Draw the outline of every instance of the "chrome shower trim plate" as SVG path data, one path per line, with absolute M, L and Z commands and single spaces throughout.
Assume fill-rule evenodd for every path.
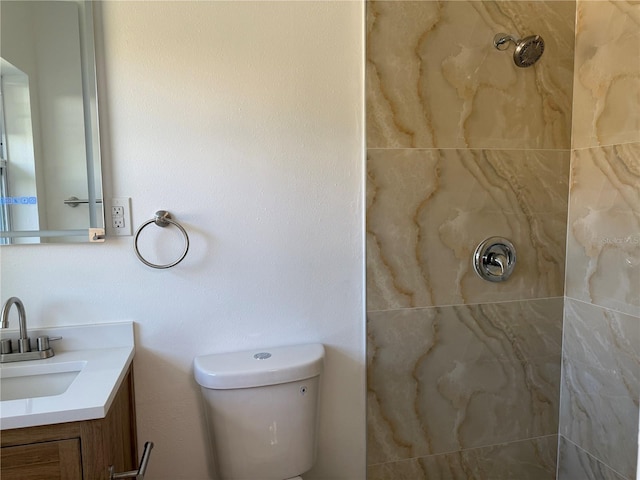
M 477 247 L 474 253 L 472 261 L 475 272 L 483 279 L 492 282 L 500 282 L 505 281 L 512 275 L 516 262 L 516 254 L 514 245 L 508 239 L 501 237 L 490 237 L 481 242 Z

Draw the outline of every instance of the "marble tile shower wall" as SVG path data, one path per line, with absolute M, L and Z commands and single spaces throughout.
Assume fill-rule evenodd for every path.
M 367 142 L 369 148 L 415 148 L 570 149 L 574 45 L 575 1 L 430 1 L 367 1 Z M 543 58 L 534 69 L 520 69 L 513 64 L 510 51 L 497 51 L 492 44 L 494 35 L 501 32 L 518 35 L 541 34 L 547 43 Z
M 565 260 L 570 162 L 574 45 L 575 1 L 367 1 L 367 136 L 368 158 L 367 213 L 368 397 L 368 480 L 461 480 L 552 480 L 556 475 Z M 491 284 L 477 277 L 470 262 L 474 249 L 483 239 L 496 235 L 508 237 L 517 247 L 518 265 L 509 282 Z M 518 35 L 541 34 L 548 46 L 536 68 L 520 69 L 513 64 L 511 51 L 496 51 L 491 42 L 499 31 Z
M 563 371 L 561 390 L 559 480 L 631 480 L 636 478 L 639 400 L 640 396 L 640 3 L 624 1 L 579 1 L 577 8 L 576 53 L 573 116 L 573 143 L 567 251 L 567 263 Z

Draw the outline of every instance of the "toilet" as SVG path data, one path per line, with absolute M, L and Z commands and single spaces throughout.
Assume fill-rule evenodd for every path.
M 221 480 L 301 480 L 301 475 L 311 469 L 316 459 L 317 430 L 320 377 L 323 368 L 324 348 L 322 344 L 307 344 L 200 356 L 194 359 L 194 374 L 204 400 L 207 425 L 212 445 L 212 452 Z

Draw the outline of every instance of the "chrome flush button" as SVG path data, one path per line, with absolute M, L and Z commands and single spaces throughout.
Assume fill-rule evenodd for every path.
M 260 352 L 253 355 L 254 359 L 261 360 L 267 359 L 271 357 L 272 356 L 270 353 L 266 352 Z

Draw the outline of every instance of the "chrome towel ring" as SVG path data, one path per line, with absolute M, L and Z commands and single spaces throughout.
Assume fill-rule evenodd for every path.
M 136 255 L 140 261 L 151 268 L 162 269 L 168 269 L 178 264 L 186 257 L 189 247 L 189 238 L 187 233 L 183 227 L 177 222 L 173 220 L 169 212 L 164 210 L 160 210 L 155 213 L 154 218 L 142 224 L 136 231 L 134 239 L 134 248 Z M 171 224 L 178 228 L 183 234 L 185 241 L 185 245 L 184 250 L 180 257 L 175 261 L 171 263 L 163 265 L 154 264 L 146 260 L 139 251 L 138 242 L 139 237 L 142 230 L 153 222 L 158 226 L 163 228 Z

